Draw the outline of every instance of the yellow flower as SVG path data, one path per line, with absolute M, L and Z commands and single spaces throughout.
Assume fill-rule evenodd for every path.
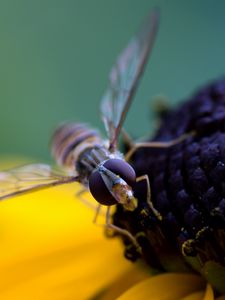
M 153 276 L 153 272 L 147 267 L 140 263 L 132 263 L 123 258 L 123 248 L 117 239 L 108 239 L 104 237 L 102 228 L 92 224 L 94 212 L 73 196 L 79 188 L 79 184 L 70 184 L 70 185 L 53 188 L 10 199 L 2 202 L 0 212 L 0 299 L 29 300 L 52 300 L 88 299 L 111 300 L 115 299 L 124 300 L 170 299 L 174 300 L 178 299 L 193 300 L 201 299 L 208 300 L 215 299 L 211 288 L 200 276 L 191 274 L 178 274 L 170 273 Z M 221 297 L 217 300 L 224 300 L 225 297 Z

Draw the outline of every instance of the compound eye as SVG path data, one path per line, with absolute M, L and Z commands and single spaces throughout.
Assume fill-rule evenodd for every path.
M 117 203 L 117 201 L 115 200 L 110 192 L 106 186 L 98 170 L 96 170 L 90 175 L 89 180 L 89 188 L 91 193 L 96 200 L 101 204 L 109 206 Z M 130 187 L 133 187 L 136 181 L 136 175 L 134 169 L 126 162 L 120 159 L 109 159 L 104 163 L 104 167 L 111 171 L 122 178 Z
M 106 186 L 99 172 L 97 170 L 93 172 L 92 173 L 89 178 L 89 188 L 92 195 L 100 204 L 109 206 L 112 205 L 116 204 L 117 202 L 113 197 L 112 195 Z

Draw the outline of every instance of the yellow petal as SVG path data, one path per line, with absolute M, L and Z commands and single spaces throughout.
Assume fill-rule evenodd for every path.
M 204 298 L 205 292 L 203 291 L 198 292 L 192 293 L 185 297 L 180 300 L 203 300 Z
M 206 290 L 207 291 L 201 291 L 189 294 L 189 295 L 181 299 L 182 300 L 214 300 L 214 295 L 211 285 L 208 284 Z
M 196 291 L 200 291 L 204 289 L 205 283 L 202 278 L 196 275 L 184 274 L 180 274 L 168 273 L 170 274 L 165 274 L 154 276 L 136 285 L 123 294 L 121 297 L 117 298 L 117 300 L 140 300 L 138 299 L 145 300 L 153 299 L 162 300 L 177 300 L 187 295 Z
M 48 299 L 88 299 L 103 290 L 119 277 L 122 272 L 128 272 L 132 264 L 124 259 L 120 242 L 115 239 L 106 239 L 103 235 L 103 229 L 92 224 L 94 212 L 75 199 L 74 194 L 79 189 L 77 185 L 72 184 L 67 187 L 58 187 L 1 202 L 0 217 L 0 300 L 13 299 L 19 300 Z
M 102 294 L 99 300 L 113 300 L 120 296 L 123 293 L 128 289 L 138 283 L 150 277 L 151 276 L 150 271 L 148 267 L 140 263 L 136 263 L 131 265 L 129 269 L 122 271 L 120 275 L 113 281 L 111 283 L 107 288 Z
M 204 296 L 203 300 L 214 300 L 214 293 L 212 288 L 210 284 L 207 284 L 206 292 Z

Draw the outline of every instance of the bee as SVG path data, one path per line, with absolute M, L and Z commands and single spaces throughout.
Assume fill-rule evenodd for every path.
M 110 219 L 111 214 L 110 210 L 113 205 L 119 204 L 123 206 L 125 210 L 133 211 L 138 207 L 138 201 L 134 195 L 133 189 L 135 184 L 141 180 L 145 180 L 147 187 L 146 201 L 152 211 L 160 221 L 162 215 L 154 208 L 151 198 L 150 184 L 147 174 L 136 178 L 135 171 L 128 162 L 136 150 L 141 147 L 170 147 L 186 138 L 185 135 L 175 140 L 168 142 L 150 142 L 136 143 L 130 140 L 131 147 L 127 154 L 123 155 L 118 149 L 118 140 L 121 133 L 123 124 L 135 93 L 141 76 L 143 72 L 155 40 L 159 22 L 159 13 L 155 8 L 147 17 L 141 28 L 129 43 L 119 56 L 111 70 L 109 77 L 109 84 L 101 102 L 100 109 L 102 118 L 107 134 L 108 140 L 104 141 L 99 134 L 97 130 L 89 128 L 87 125 L 79 123 L 67 123 L 60 126 L 54 133 L 51 142 L 51 146 L 52 154 L 58 165 L 65 169 L 67 173 L 62 173 L 48 165 L 44 164 L 30 164 L 5 171 L 0 172 L 0 200 L 30 192 L 46 188 L 73 182 L 80 182 L 85 188 L 89 190 L 99 204 L 96 213 L 96 219 L 102 205 L 106 206 L 106 221 L 105 226 L 121 233 L 125 235 L 138 247 L 137 241 L 129 231 L 111 224 Z

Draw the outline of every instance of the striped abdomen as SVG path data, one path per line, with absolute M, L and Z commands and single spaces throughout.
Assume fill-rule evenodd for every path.
M 97 130 L 92 129 L 88 128 L 85 124 L 75 123 L 69 123 L 61 125 L 59 128 L 58 127 L 52 137 L 51 148 L 52 154 L 58 164 L 67 168 L 73 171 L 76 171 L 76 165 L 79 157 L 82 152 L 87 149 L 101 144 L 102 140 L 99 135 Z

